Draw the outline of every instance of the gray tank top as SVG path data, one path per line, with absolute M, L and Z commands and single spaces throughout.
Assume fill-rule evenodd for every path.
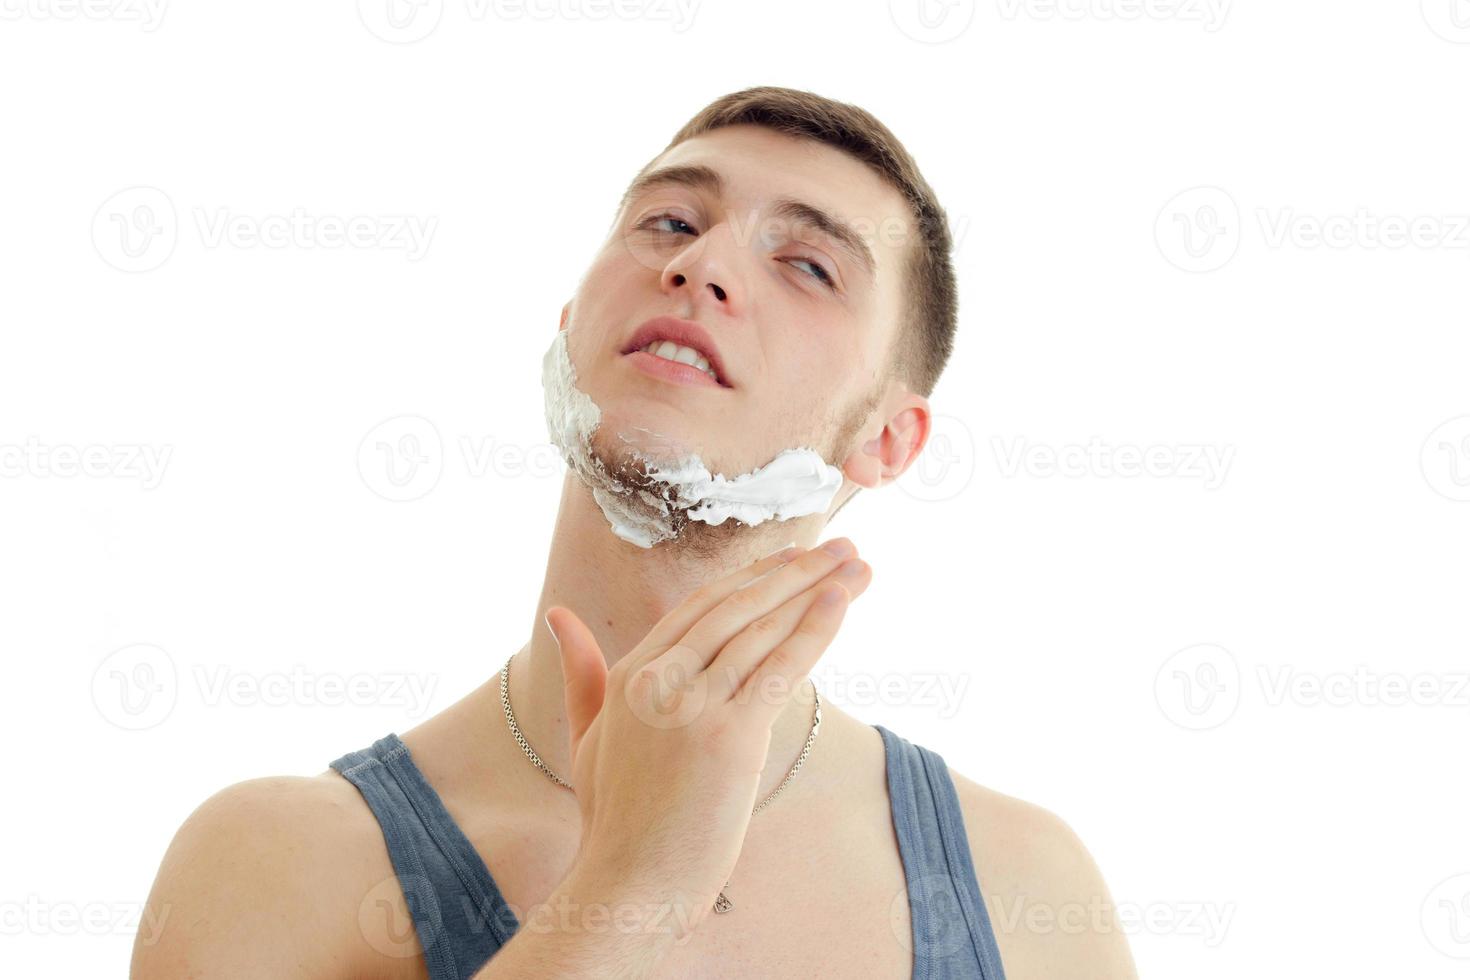
M 407 746 L 392 732 L 365 749 L 348 753 L 329 764 L 357 787 L 377 819 L 424 954 L 431 980 L 467 980 L 512 937 L 520 925 L 482 860 L 412 759 Z M 942 757 L 875 724 L 884 741 L 888 789 L 911 908 L 914 980 L 1003 980 L 1004 974 L 985 903 L 982 899 L 955 790 Z

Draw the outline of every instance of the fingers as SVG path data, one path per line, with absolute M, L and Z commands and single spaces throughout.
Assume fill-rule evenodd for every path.
M 801 555 L 804 550 L 792 546 L 744 567 L 724 578 L 696 590 L 662 618 L 649 633 L 635 661 L 630 654 L 630 667 L 637 668 L 659 656 L 667 647 L 677 643 L 701 617 L 733 592 L 779 568 Z
M 564 696 L 568 714 L 570 746 L 573 759 L 583 737 L 603 706 L 608 670 L 605 659 L 590 629 L 571 611 L 562 607 L 551 607 L 546 613 L 546 620 L 559 646 L 564 684 Z
M 792 598 L 815 585 L 847 559 L 855 555 L 855 549 L 847 538 L 837 538 L 774 570 L 769 574 L 743 588 L 734 589 L 704 615 L 681 637 L 673 641 L 698 651 L 706 667 L 738 633 L 749 628 Z M 755 632 L 761 632 L 775 624 L 766 620 Z
M 726 699 L 733 697 L 772 650 L 795 631 L 822 591 L 834 583 L 842 586 L 853 600 L 862 594 L 872 581 L 871 566 L 858 557 L 843 562 L 816 585 L 795 596 L 767 614 L 753 621 L 725 644 L 708 668 L 711 697 Z
M 749 707 L 751 723 L 769 728 L 835 636 L 851 600 L 851 595 L 839 583 L 825 583 L 815 590 L 816 597 L 795 629 L 763 659 L 736 694 L 734 698 Z

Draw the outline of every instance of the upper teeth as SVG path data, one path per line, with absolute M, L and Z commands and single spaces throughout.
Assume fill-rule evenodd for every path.
M 664 340 L 651 342 L 641 349 L 645 352 L 667 359 L 693 366 L 706 373 L 717 382 L 718 378 L 706 359 L 697 351 L 689 347 L 676 344 L 671 341 Z

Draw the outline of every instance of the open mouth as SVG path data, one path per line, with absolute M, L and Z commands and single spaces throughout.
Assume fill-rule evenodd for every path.
M 724 387 L 706 371 L 699 368 L 644 351 L 635 351 L 627 356 L 631 363 L 640 370 L 657 378 L 702 387 L 717 388 Z
M 720 354 L 708 333 L 696 323 L 671 316 L 660 316 L 645 322 L 622 347 L 622 354 L 633 358 L 635 364 L 647 372 L 673 380 L 731 388 Z

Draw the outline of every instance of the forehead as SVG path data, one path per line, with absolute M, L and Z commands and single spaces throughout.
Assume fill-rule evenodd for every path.
M 739 212 L 756 212 L 778 199 L 794 200 L 822 211 L 843 222 L 865 242 L 872 253 L 878 281 L 894 282 L 914 225 L 908 208 L 900 193 L 864 163 L 834 147 L 812 140 L 789 136 L 758 125 L 727 126 L 684 141 L 656 158 L 645 170 L 646 175 L 672 167 L 705 166 L 719 174 L 725 205 Z M 636 181 L 625 204 L 633 205 Z

